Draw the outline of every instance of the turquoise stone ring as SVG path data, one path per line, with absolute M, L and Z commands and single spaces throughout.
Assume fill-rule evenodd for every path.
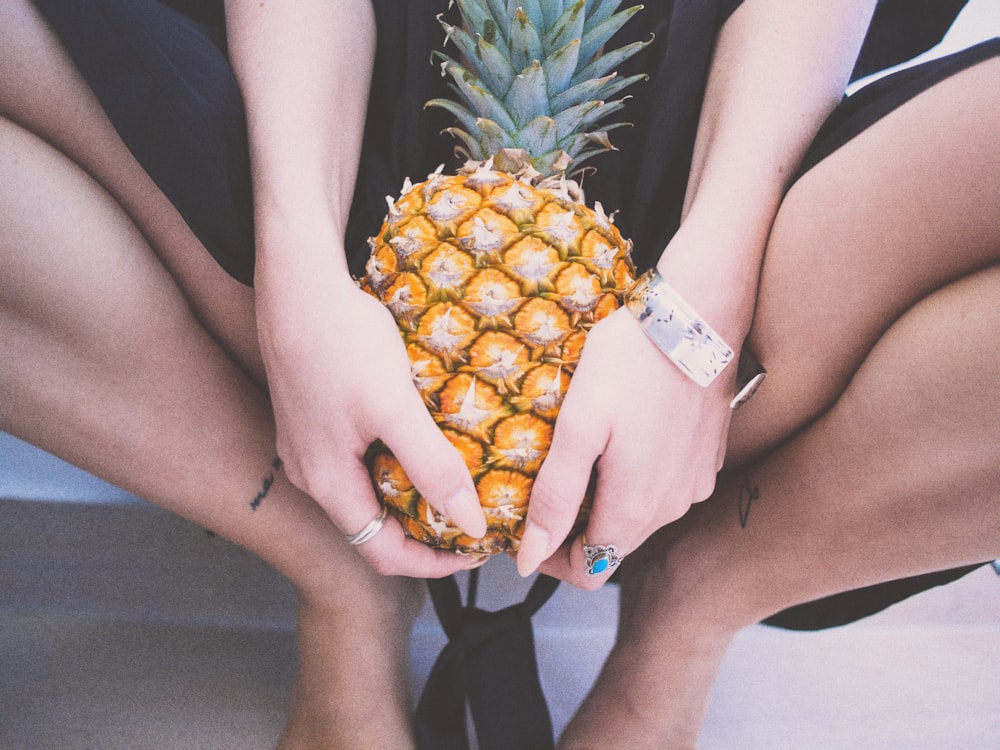
M 585 537 L 582 540 L 584 550 L 587 569 L 587 575 L 599 575 L 613 569 L 619 565 L 622 559 L 619 555 L 614 545 L 587 545 Z

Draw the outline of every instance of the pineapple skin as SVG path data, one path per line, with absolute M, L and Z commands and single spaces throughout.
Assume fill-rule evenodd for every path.
M 491 554 L 518 549 L 532 484 L 550 446 L 554 423 L 582 350 L 587 330 L 621 305 L 623 292 L 635 278 L 630 246 L 599 205 L 589 209 L 563 179 L 534 184 L 530 176 L 495 170 L 492 161 L 470 163 L 457 175 L 434 174 L 416 186 L 406 185 L 398 200 L 389 200 L 389 212 L 378 234 L 370 240 L 372 251 L 361 287 L 391 309 L 410 357 L 412 378 L 437 424 L 462 455 L 473 478 L 489 527 L 482 540 L 464 534 L 423 499 L 385 444 L 375 442 L 366 457 L 376 493 L 411 536 L 431 546 L 467 554 Z M 589 496 L 580 514 L 582 523 L 589 507 Z

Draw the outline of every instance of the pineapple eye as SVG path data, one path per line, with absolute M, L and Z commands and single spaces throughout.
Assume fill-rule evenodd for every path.
M 483 439 L 487 438 L 489 428 L 506 413 L 503 400 L 493 387 L 470 375 L 458 374 L 450 381 L 441 392 L 441 418 L 447 423 L 459 430 Z
M 511 237 L 517 236 L 517 226 L 508 218 L 489 209 L 481 209 L 472 220 L 464 223 L 460 228 L 457 236 L 463 247 L 471 251 L 476 257 L 477 263 L 485 255 L 499 250 L 508 243 Z
M 516 329 L 529 344 L 547 349 L 563 340 L 571 329 L 569 319 L 565 312 L 554 302 L 540 298 L 533 298 L 517 313 L 515 323 Z
M 465 253 L 458 250 L 447 242 L 442 242 L 435 251 L 425 258 L 422 264 L 422 270 L 433 286 L 443 290 L 453 290 L 460 287 L 474 271 L 472 259 Z
M 430 202 L 427 208 L 428 215 L 436 222 L 451 222 L 477 208 L 480 202 L 480 197 L 478 193 L 470 189 L 448 188 L 437 193 Z
M 513 272 L 521 279 L 522 283 L 529 292 L 535 292 L 542 287 L 551 289 L 551 279 L 561 262 L 558 250 L 536 237 L 528 236 L 514 244 L 504 255 L 504 261 Z
M 416 338 L 428 348 L 444 357 L 447 365 L 452 360 L 465 360 L 465 350 L 475 338 L 475 321 L 470 314 L 455 305 L 440 303 L 432 306 L 423 316 L 418 326 Z
M 402 263 L 409 262 L 415 260 L 425 251 L 437 246 L 437 238 L 435 226 L 425 217 L 419 216 L 414 218 L 395 236 L 388 241 Z
M 618 253 L 617 249 L 610 245 L 600 233 L 593 230 L 587 233 L 581 246 L 581 253 L 583 257 L 589 259 L 597 266 L 602 269 L 606 270 L 611 268 Z
M 578 216 L 572 211 L 564 208 L 553 202 L 540 211 L 537 218 L 537 231 L 546 237 L 548 241 L 568 251 L 578 244 L 583 231 L 583 226 Z
M 512 506 L 522 510 L 526 507 L 530 492 L 532 480 L 528 477 L 515 471 L 498 469 L 487 473 L 479 482 L 477 487 L 482 505 L 486 508 L 499 508 Z
M 501 191 L 495 196 L 494 201 L 497 206 L 505 211 L 511 213 L 531 208 L 535 202 L 532 194 L 526 187 L 519 183 L 515 182 Z
M 383 495 L 394 498 L 412 490 L 414 486 L 405 473 L 398 461 L 391 453 L 386 452 L 377 454 L 373 461 L 372 470 L 373 479 Z
M 493 268 L 488 268 L 478 273 L 470 282 L 465 291 L 464 304 L 483 318 L 483 327 L 501 324 L 509 328 L 511 325 L 508 319 L 500 323 L 501 318 L 514 310 L 522 302 L 520 285 L 500 270 Z
M 470 436 L 459 431 L 443 427 L 442 431 L 445 436 L 458 450 L 463 457 L 467 466 L 471 471 L 479 468 L 483 465 L 484 459 L 484 447 L 482 443 Z
M 513 416 L 501 421 L 494 430 L 493 450 L 500 460 L 505 464 L 523 471 L 534 473 L 538 471 L 551 443 L 553 430 L 549 423 L 529 413 Z
M 397 316 L 405 317 L 426 303 L 426 287 L 419 275 L 409 272 L 405 272 L 398 275 L 395 280 L 387 289 L 385 293 L 385 303 Z
M 572 311 L 581 312 L 586 312 L 592 309 L 597 302 L 601 291 L 600 280 L 579 264 L 574 263 L 568 265 L 558 276 L 556 282 L 556 291 L 560 295 L 563 305 Z

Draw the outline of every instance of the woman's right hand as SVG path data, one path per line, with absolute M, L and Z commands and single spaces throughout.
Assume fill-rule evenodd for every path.
M 258 333 L 277 426 L 277 445 L 289 479 L 313 497 L 342 532 L 353 535 L 365 527 L 380 511 L 363 457 L 371 442 L 382 438 L 429 503 L 472 536 L 483 536 L 486 526 L 470 476 L 460 456 L 436 426 L 412 382 L 406 352 L 390 313 L 356 286 L 347 272 L 343 239 L 354 192 L 376 43 L 374 10 L 369 0 L 304 0 L 292 3 L 261 3 L 249 0 L 226 0 L 228 50 L 245 100 L 253 177 L 256 250 L 255 281 Z M 435 550 L 406 537 L 398 523 L 390 519 L 377 535 L 356 548 L 379 573 L 436 578 L 470 566 L 470 558 Z
M 487 527 L 471 477 L 462 459 L 435 424 L 411 380 L 409 362 L 397 327 L 388 309 L 360 289 L 335 260 L 338 248 L 329 248 L 331 263 L 315 264 L 316 255 L 306 250 L 300 263 L 288 260 L 295 254 L 283 253 L 280 268 L 269 266 L 263 253 L 256 274 L 258 327 L 277 427 L 277 447 L 289 479 L 316 500 L 345 535 L 359 532 L 380 510 L 363 457 L 371 442 L 380 438 L 394 453 L 412 481 L 428 502 L 471 536 L 482 537 Z M 405 536 L 401 525 L 390 516 L 379 533 L 356 548 L 378 573 L 437 578 L 471 566 L 478 561 L 449 552 L 438 551 Z

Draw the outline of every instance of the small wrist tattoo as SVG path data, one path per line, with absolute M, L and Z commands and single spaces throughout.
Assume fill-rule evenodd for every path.
M 281 469 L 283 465 L 283 461 L 279 457 L 275 457 L 270 466 L 270 470 L 263 480 L 261 488 L 250 503 L 251 510 L 256 511 L 259 507 L 264 499 L 268 494 L 275 480 L 275 473 Z
M 742 528 L 746 528 L 748 524 L 749 516 L 752 505 L 760 499 L 760 491 L 758 487 L 752 484 L 748 476 L 744 481 L 741 487 L 738 502 L 739 521 Z

